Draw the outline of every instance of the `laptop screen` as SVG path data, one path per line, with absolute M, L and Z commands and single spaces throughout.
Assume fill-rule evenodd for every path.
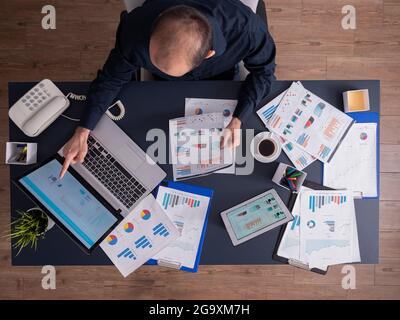
M 118 219 L 86 188 L 69 172 L 66 173 L 63 179 L 57 179 L 62 166 L 58 159 L 54 159 L 24 177 L 18 181 L 57 218 L 59 222 L 65 226 L 85 247 L 89 249 L 115 224 Z

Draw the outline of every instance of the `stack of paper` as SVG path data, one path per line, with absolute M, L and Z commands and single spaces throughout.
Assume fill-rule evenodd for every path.
M 208 174 L 232 165 L 233 161 L 232 150 L 228 148 L 220 148 L 222 133 L 224 126 L 224 118 L 222 113 L 209 113 L 169 120 L 170 145 L 173 167 L 173 175 L 175 181 Z
M 310 269 L 314 268 L 325 270 L 331 265 L 356 262 L 360 262 L 360 257 L 357 228 L 353 196 L 353 191 L 319 191 L 303 188 L 298 197 L 292 212 L 294 219 L 287 227 L 281 241 L 278 251 L 278 255 L 301 263 L 308 266 Z
M 283 145 L 283 149 L 296 167 L 301 170 L 310 164 L 316 159 L 318 159 L 325 163 L 330 161 L 336 150 L 354 121 L 347 115 L 309 91 L 304 88 L 300 82 L 293 82 L 289 89 L 281 94 L 268 104 L 256 112 L 269 130 L 279 135 L 282 139 Z
M 185 98 L 185 116 L 201 115 L 207 113 L 221 113 L 223 117 L 224 124 L 224 128 L 231 122 L 232 116 L 237 104 L 237 100 L 225 99 L 216 99 L 194 98 Z M 235 174 L 235 153 L 233 153 L 233 164 L 227 168 L 216 171 L 217 173 Z
M 232 116 L 237 104 L 237 100 L 225 99 L 216 99 L 194 98 L 185 98 L 185 116 L 189 116 L 198 115 L 209 113 L 220 113 L 223 115 L 224 123 L 224 128 L 228 125 L 232 118 Z

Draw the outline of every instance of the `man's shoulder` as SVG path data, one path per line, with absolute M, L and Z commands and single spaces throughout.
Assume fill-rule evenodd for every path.
M 244 31 L 259 31 L 260 27 L 266 24 L 262 20 L 257 14 L 253 12 L 251 8 L 239 0 L 220 0 L 218 1 L 210 1 L 215 3 L 215 7 L 214 12 L 217 18 L 219 16 L 226 19 L 231 21 L 225 21 L 226 25 L 231 25 L 231 27 Z

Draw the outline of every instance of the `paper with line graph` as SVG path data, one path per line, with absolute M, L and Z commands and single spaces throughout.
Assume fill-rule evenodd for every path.
M 180 237 L 170 243 L 168 246 L 153 257 L 154 259 L 166 261 L 180 265 L 191 269 L 194 268 L 201 238 L 202 232 L 205 222 L 210 198 L 203 196 L 174 189 L 160 185 L 157 196 L 157 201 L 166 212 L 168 216 L 181 233 Z
M 324 178 L 323 176 L 324 185 L 336 189 L 347 189 L 362 192 L 362 197 L 375 197 L 378 195 L 377 184 L 377 156 L 376 152 L 377 144 L 377 123 L 355 123 L 338 149 L 333 160 L 324 165 Z
M 326 269 L 330 265 L 356 262 L 360 262 L 360 256 L 354 203 L 352 191 L 327 191 L 305 190 L 300 193 L 300 260 L 305 262 L 312 268 Z
M 282 237 L 279 247 L 277 252 L 278 256 L 297 261 L 300 261 L 300 213 L 301 215 L 300 208 L 300 196 L 298 195 L 295 203 L 291 212 L 293 216 L 293 220 L 289 222 Z M 305 191 L 310 189 L 304 186 L 303 186 L 300 192 L 301 193 Z
M 302 170 L 308 166 L 316 160 L 315 158 L 299 147 L 291 142 L 287 141 L 283 136 L 279 136 L 283 150 L 293 164 L 298 170 Z M 257 111 L 258 115 L 268 130 L 268 121 L 272 116 L 282 99 L 286 95 L 287 89 L 279 95 Z
M 269 130 L 277 134 L 297 146 L 311 155 L 325 163 L 330 161 L 340 143 L 353 123 L 353 119 L 330 104 L 304 88 L 300 82 L 293 82 L 268 121 L 267 126 Z
M 124 277 L 127 276 L 149 260 L 153 256 L 164 248 L 180 235 L 178 230 L 158 203 L 152 194 L 150 194 L 138 204 L 102 242 L 100 246 Z

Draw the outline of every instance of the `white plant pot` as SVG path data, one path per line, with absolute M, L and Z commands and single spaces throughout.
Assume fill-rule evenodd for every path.
M 47 215 L 48 219 L 48 224 L 46 228 L 46 231 L 45 232 L 49 231 L 55 224 L 55 222 L 48 216 Z
M 55 224 L 55 222 L 47 215 L 46 214 L 48 221 L 47 226 L 44 232 L 44 233 L 50 230 Z M 35 207 L 34 208 L 28 209 L 27 212 L 33 211 L 35 210 L 39 210 L 43 212 L 45 215 L 45 213 L 41 208 Z

